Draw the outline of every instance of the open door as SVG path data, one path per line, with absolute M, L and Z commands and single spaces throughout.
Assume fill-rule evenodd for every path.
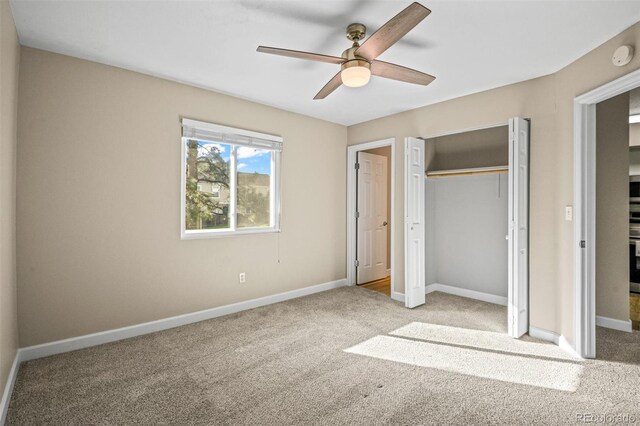
M 424 210 L 425 202 L 424 178 L 425 170 L 425 140 L 414 138 L 405 138 L 405 145 L 405 307 L 412 308 L 425 303 L 425 214 Z
M 358 152 L 357 191 L 357 285 L 381 279 L 387 277 L 387 228 L 388 224 L 387 211 L 387 157 L 364 152 Z
M 528 332 L 529 320 L 528 304 L 529 260 L 529 220 L 528 213 L 529 191 L 529 121 L 517 117 L 509 120 L 509 169 L 508 240 L 508 335 L 517 338 Z

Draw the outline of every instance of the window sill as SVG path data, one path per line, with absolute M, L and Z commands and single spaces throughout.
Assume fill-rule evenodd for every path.
M 247 235 L 265 234 L 274 233 L 281 233 L 280 229 L 274 228 L 249 228 L 245 229 L 232 231 L 212 231 L 208 230 L 196 231 L 183 231 L 181 235 L 181 240 L 204 239 L 211 239 Z

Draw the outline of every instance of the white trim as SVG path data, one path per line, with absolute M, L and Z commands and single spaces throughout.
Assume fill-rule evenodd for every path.
M 547 341 L 559 345 L 560 336 L 557 333 L 543 329 L 531 326 L 529 329 L 529 336 L 537 339 Z
M 381 140 L 351 145 L 347 147 L 347 207 L 346 211 L 347 233 L 347 243 L 346 258 L 347 274 L 346 281 L 347 285 L 351 286 L 356 284 L 356 271 L 355 262 L 357 254 L 356 250 L 357 236 L 355 216 L 357 203 L 356 196 L 356 192 L 357 184 L 355 166 L 358 152 L 376 148 L 390 146 L 391 150 L 391 186 L 390 190 L 391 216 L 389 225 L 391 228 L 391 256 L 390 280 L 391 294 L 403 294 L 395 292 L 395 280 L 393 274 L 395 270 L 395 230 L 396 226 L 395 211 L 395 184 L 396 180 L 395 155 L 395 137 Z
M 0 425 L 4 425 L 8 411 L 9 406 L 20 364 L 22 360 L 21 357 L 21 351 L 22 350 L 18 349 L 15 355 L 7 380 L 2 397 L 0 401 Z
M 565 351 L 573 356 L 578 359 L 582 359 L 582 357 L 576 352 L 574 348 L 574 344 L 567 339 L 564 335 L 560 335 L 559 337 L 559 341 L 558 346 Z
M 244 235 L 265 234 L 274 233 L 278 233 L 282 232 L 278 229 L 263 227 L 265 228 L 244 228 L 233 231 L 219 231 L 201 230 L 185 231 L 180 239 L 184 240 L 201 239 L 206 239 L 228 237 Z
M 452 174 L 479 174 L 493 172 L 509 172 L 509 166 L 507 165 L 505 166 L 477 167 L 473 168 L 457 169 L 444 170 L 432 171 L 427 171 L 426 174 L 427 177 L 433 177 L 444 176 Z
M 248 137 L 278 142 L 283 142 L 283 138 L 280 136 L 258 132 L 237 128 L 206 122 L 186 118 L 182 118 L 181 123 L 183 127 L 197 128 L 212 132 L 227 134 L 234 134 Z
M 566 352 L 571 355 L 577 359 L 582 359 L 575 351 L 572 344 L 562 335 L 560 335 L 554 332 L 539 328 L 530 326 L 528 335 L 534 338 L 552 343 L 558 346 Z
M 624 321 L 606 317 L 600 316 L 596 316 L 596 325 L 602 327 L 630 333 L 633 331 L 632 324 L 631 320 Z
M 507 297 L 494 295 L 492 294 L 461 288 L 437 283 L 433 283 L 425 286 L 425 294 L 437 291 L 454 295 L 478 300 L 503 306 L 507 306 Z
M 346 279 L 338 280 L 286 292 L 200 311 L 158 320 L 126 327 L 76 337 L 27 347 L 20 349 L 20 361 L 26 361 L 98 345 L 173 328 L 243 311 L 321 292 L 345 286 Z
M 405 295 L 406 294 L 393 291 L 391 293 L 391 298 L 392 300 L 400 302 L 404 304 L 405 300 Z
M 574 99 L 574 134 L 573 138 L 574 164 L 574 233 L 573 237 L 574 257 L 573 261 L 574 289 L 574 349 L 583 358 L 595 358 L 596 323 L 595 300 L 596 203 L 596 104 L 640 86 L 640 70 L 636 70 L 622 77 L 579 96 Z M 580 248 L 580 241 L 586 241 L 586 246 L 584 250 Z

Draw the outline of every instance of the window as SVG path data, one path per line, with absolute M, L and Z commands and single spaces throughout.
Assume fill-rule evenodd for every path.
M 281 137 L 191 120 L 183 118 L 182 157 L 182 205 L 181 212 L 182 224 L 181 235 L 183 239 L 216 237 L 228 235 L 271 232 L 279 231 L 280 208 L 279 185 L 279 168 L 282 145 Z

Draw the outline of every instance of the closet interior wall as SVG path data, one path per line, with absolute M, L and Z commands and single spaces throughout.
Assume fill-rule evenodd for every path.
M 508 280 L 507 253 L 508 193 L 508 175 L 507 170 L 476 174 L 467 172 L 427 177 L 425 188 L 426 194 L 426 276 L 427 292 L 436 285 L 478 292 L 506 301 Z M 426 139 L 426 172 L 506 166 L 508 162 L 508 125 L 492 128 Z

